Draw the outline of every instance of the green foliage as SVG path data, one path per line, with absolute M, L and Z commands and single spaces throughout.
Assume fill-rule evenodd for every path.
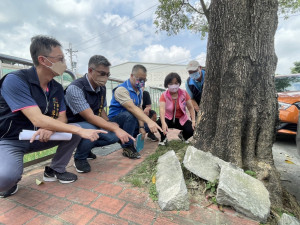
M 298 0 L 279 0 L 279 14 L 284 15 L 285 18 L 287 18 L 292 14 L 294 14 L 300 12 L 300 1 Z
M 159 0 L 160 4 L 157 8 L 156 13 L 155 11 L 156 17 L 154 23 L 158 29 L 166 31 L 168 35 L 175 35 L 179 33 L 183 29 L 187 29 L 192 31 L 196 33 L 200 32 L 203 39 L 208 31 L 208 23 L 203 10 L 199 2 L 197 2 L 192 6 L 188 1 L 180 0 Z
M 151 183 L 149 187 L 149 193 L 150 197 L 153 201 L 157 201 L 158 199 L 158 193 L 156 189 L 156 185 L 152 183 Z
M 156 16 L 154 23 L 159 31 L 166 31 L 168 35 L 176 35 L 182 30 L 187 29 L 195 33 L 201 33 L 201 38 L 205 38 L 208 32 L 208 28 L 209 6 L 211 1 L 209 0 L 204 1 L 204 0 L 195 1 L 193 5 L 187 0 L 159 0 L 159 4 L 155 12 Z M 300 11 L 300 0 L 278 0 L 279 6 L 278 12 L 286 18 Z M 203 8 L 201 2 L 203 3 L 204 9 Z
M 36 152 L 25 154 L 23 160 L 24 163 L 37 159 L 53 154 L 56 152 L 57 147 L 54 147 L 47 150 L 44 150 Z
M 183 158 L 185 152 L 188 145 L 181 141 L 175 140 L 168 142 L 168 146 L 159 146 L 156 150 L 156 152 L 149 156 L 129 174 L 123 178 L 122 177 L 122 181 L 128 182 L 137 187 L 145 187 L 149 189 L 149 193 L 150 197 L 154 200 L 157 200 L 158 197 L 155 184 L 155 180 L 153 183 L 153 176 L 155 176 L 156 172 L 156 167 L 158 158 L 162 155 L 171 150 L 174 150 L 178 157 L 179 158 Z
M 211 194 L 216 194 L 216 190 L 218 185 L 218 180 L 216 180 L 212 182 L 208 181 L 206 184 L 205 190 L 206 188 L 206 190 L 210 190 Z
M 250 170 L 246 170 L 245 173 L 255 178 L 256 178 L 256 172 Z
M 295 67 L 291 68 L 291 73 L 294 74 L 300 73 L 300 61 L 296 61 L 298 62 L 294 62 L 294 66 Z

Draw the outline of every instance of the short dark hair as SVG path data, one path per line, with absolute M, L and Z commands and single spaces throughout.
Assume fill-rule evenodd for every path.
M 30 52 L 31 56 L 31 57 L 35 66 L 38 66 L 39 64 L 38 60 L 38 56 L 43 55 L 47 55 L 51 53 L 52 49 L 52 47 L 57 47 L 57 46 L 61 47 L 62 46 L 55 38 L 48 36 L 40 35 L 38 35 L 31 38 Z
M 111 65 L 111 64 L 104 56 L 100 55 L 95 55 L 91 57 L 88 64 L 89 69 L 91 67 L 95 67 L 94 69 L 100 65 L 102 65 L 106 67 L 112 66 Z
M 149 113 L 149 118 L 152 118 L 154 114 L 155 116 L 156 112 L 154 110 L 150 110 Z
M 133 66 L 132 70 L 132 74 L 137 72 L 139 69 L 143 70 L 144 73 L 148 72 L 147 71 L 147 69 L 145 68 L 146 67 L 140 64 L 137 64 Z
M 164 83 L 164 87 L 167 88 L 168 88 L 168 84 L 170 84 L 175 77 L 177 81 L 181 86 L 181 78 L 177 73 L 173 72 L 169 73 L 165 78 Z

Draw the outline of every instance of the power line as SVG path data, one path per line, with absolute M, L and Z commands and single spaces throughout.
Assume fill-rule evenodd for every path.
M 74 72 L 74 67 L 76 70 L 76 62 L 73 62 L 73 56 L 77 57 L 77 55 L 73 54 L 79 51 L 77 49 L 76 51 L 72 49 L 72 43 L 69 43 L 69 48 L 67 49 L 66 50 L 70 57 L 71 71 Z
M 122 23 L 118 25 L 112 29 L 109 30 L 109 32 L 113 31 L 114 30 L 120 26 L 128 22 L 134 18 L 148 11 L 154 7 L 158 5 L 159 4 L 156 4 L 139 13 L 135 15 L 127 20 L 126 20 Z M 104 31 L 106 32 L 103 32 L 99 34 L 98 34 L 91 38 L 85 41 L 75 44 L 75 46 L 83 45 L 83 44 L 92 40 L 98 38 L 102 35 L 106 33 L 108 31 Z

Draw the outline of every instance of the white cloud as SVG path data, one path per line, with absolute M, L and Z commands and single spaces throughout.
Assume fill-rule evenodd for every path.
M 176 46 L 172 46 L 169 48 L 167 48 L 161 45 L 151 45 L 142 50 L 139 54 L 139 58 L 141 62 L 165 63 L 180 64 L 184 62 L 191 57 L 191 55 L 190 51 L 184 48 Z
M 300 36 L 300 16 L 293 16 L 286 20 L 280 19 L 279 26 L 275 36 L 275 47 L 278 60 L 277 68 L 276 73 L 279 74 L 290 74 L 290 68 L 294 66 L 293 63 L 296 61 L 300 61 L 300 44 L 299 40 Z
M 204 52 L 203 51 L 200 55 L 196 56 L 195 60 L 197 60 L 201 66 L 205 66 L 206 64 L 206 53 Z

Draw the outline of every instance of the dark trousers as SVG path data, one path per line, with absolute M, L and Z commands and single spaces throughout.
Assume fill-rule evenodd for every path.
M 193 136 L 194 131 L 192 127 L 192 122 L 189 120 L 187 120 L 185 124 L 182 126 L 177 118 L 176 118 L 174 123 L 173 120 L 169 120 L 165 118 L 166 123 L 168 126 L 168 128 L 175 128 L 181 130 L 182 130 L 182 134 L 185 140 L 187 140 L 192 136 Z M 162 133 L 164 132 L 159 131 L 159 132 L 161 136 L 161 141 L 163 141 L 166 137 L 167 136 Z M 162 126 L 160 118 L 159 120 L 158 118 L 157 123 L 160 126 Z

